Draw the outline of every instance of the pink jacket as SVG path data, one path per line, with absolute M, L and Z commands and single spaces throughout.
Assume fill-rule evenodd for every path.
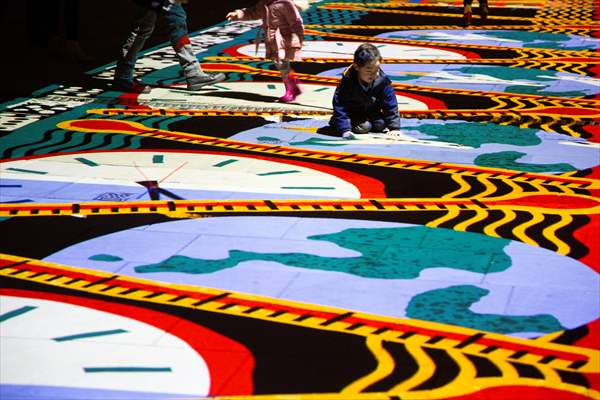
M 299 61 L 302 46 L 304 29 L 302 17 L 301 17 L 297 8 L 292 0 L 260 0 L 252 7 L 236 10 L 239 19 L 248 20 L 262 19 L 262 27 L 265 33 L 265 41 L 266 57 L 276 61 L 287 60 Z

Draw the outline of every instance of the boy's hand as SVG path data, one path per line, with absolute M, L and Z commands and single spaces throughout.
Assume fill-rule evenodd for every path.
M 238 13 L 236 11 L 232 11 L 227 14 L 226 19 L 230 21 L 234 21 L 238 19 Z

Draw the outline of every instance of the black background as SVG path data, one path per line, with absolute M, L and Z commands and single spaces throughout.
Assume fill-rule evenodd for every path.
M 48 48 L 48 37 L 35 33 L 44 30 L 30 15 L 42 9 L 42 4 L 53 0 L 0 0 L 0 23 L 2 50 L 3 54 L 1 66 L 2 76 L 0 82 L 0 103 L 20 97 L 28 97 L 32 92 L 54 83 L 77 85 L 86 82 L 85 72 L 117 60 L 119 48 L 127 36 L 137 7 L 129 0 L 79 0 L 78 39 L 82 50 L 95 60 L 86 63 L 74 62 L 56 54 L 55 48 Z M 191 32 L 214 25 L 225 20 L 225 15 L 233 9 L 251 5 L 254 0 L 231 0 L 223 1 L 191 0 L 185 7 L 188 14 L 188 27 Z M 147 48 L 169 40 L 165 27 L 159 22 L 153 35 L 146 44 Z M 61 11 L 59 21 L 59 34 L 64 37 L 64 25 Z M 60 7 L 60 1 L 55 1 L 55 7 Z

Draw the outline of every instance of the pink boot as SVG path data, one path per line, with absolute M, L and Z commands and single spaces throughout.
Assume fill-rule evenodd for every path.
M 292 84 L 294 94 L 295 96 L 299 96 L 302 92 L 299 86 L 300 82 L 298 78 L 297 79 L 293 73 L 290 73 L 289 77 L 290 81 L 291 86 Z
M 298 85 L 299 81 L 291 72 L 287 77 L 283 79 L 286 88 L 286 92 L 283 96 L 279 98 L 279 101 L 287 103 L 292 102 L 296 99 L 296 97 L 302 93 Z

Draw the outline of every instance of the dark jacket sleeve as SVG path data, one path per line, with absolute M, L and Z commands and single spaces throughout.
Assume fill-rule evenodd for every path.
M 340 135 L 345 132 L 351 130 L 351 123 L 350 118 L 346 109 L 342 102 L 342 100 L 346 94 L 347 90 L 344 84 L 343 80 L 338 86 L 335 91 L 332 102 L 333 108 L 333 114 L 331 118 L 329 123 L 331 127 L 335 129 Z
M 394 90 L 389 81 L 388 81 L 384 88 L 383 92 L 382 111 L 384 120 L 388 129 L 392 130 L 396 130 L 400 129 L 400 118 L 396 96 Z

